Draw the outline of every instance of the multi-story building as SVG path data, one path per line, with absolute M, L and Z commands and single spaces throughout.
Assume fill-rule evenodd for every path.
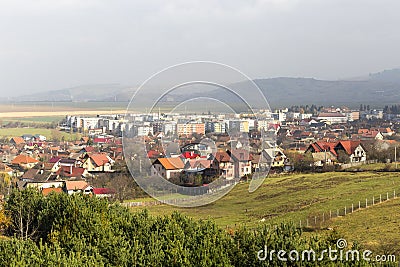
M 218 121 L 210 121 L 206 123 L 206 130 L 207 132 L 220 133 L 225 133 L 226 131 L 226 126 L 224 122 Z
M 330 124 L 339 123 L 346 123 L 347 121 L 347 116 L 341 113 L 337 112 L 328 112 L 324 113 L 320 113 L 316 119 L 324 121 Z
M 205 134 L 205 124 L 203 123 L 194 123 L 190 122 L 188 123 L 178 123 L 177 126 L 177 133 L 179 136 L 184 135 L 189 135 L 194 133 L 201 134 Z
M 246 120 L 228 120 L 227 123 L 228 128 L 230 132 L 236 132 L 234 131 L 245 132 L 249 132 L 249 122 Z
M 162 130 L 165 135 L 175 135 L 175 134 L 177 130 L 177 123 L 173 121 L 169 122 L 164 122 L 162 125 Z

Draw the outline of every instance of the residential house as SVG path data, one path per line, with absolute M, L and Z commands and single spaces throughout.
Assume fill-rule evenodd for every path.
M 32 141 L 34 141 L 34 136 L 30 134 L 25 134 L 21 136 L 25 142 Z
M 360 141 L 348 140 L 342 140 L 337 142 L 328 142 L 320 141 L 310 144 L 306 151 L 306 152 L 317 153 L 322 152 L 327 153 L 327 159 L 329 164 L 329 159 L 334 160 L 334 157 L 339 158 L 339 152 L 341 151 L 345 153 L 349 158 L 350 162 L 359 162 L 366 161 L 366 152 Z M 320 155 L 316 155 L 316 158 L 320 158 Z M 328 154 L 331 152 L 332 156 Z M 325 154 L 324 157 L 325 159 Z
M 89 153 L 84 156 L 84 157 L 82 161 L 82 167 L 84 168 L 89 172 L 113 172 L 112 167 L 114 163 L 114 162 L 107 154 L 103 153 Z
M 385 137 L 394 135 L 395 133 L 391 128 L 385 127 L 387 128 L 380 128 L 378 129 L 383 136 Z
M 89 185 L 86 181 L 80 180 L 82 181 L 65 181 L 64 184 L 64 191 L 70 195 L 77 193 L 89 194 L 93 193 L 92 192 L 93 187 Z
M 337 162 L 337 157 L 329 151 L 325 152 L 318 152 L 312 153 L 312 155 L 314 162 L 314 166 L 319 167 L 321 167 L 325 165 L 333 165 L 336 160 Z
M 114 196 L 115 194 L 115 190 L 110 188 L 93 188 L 92 191 L 95 196 L 101 198 L 110 198 Z
M 227 152 L 229 156 L 233 159 L 234 164 L 235 178 L 241 178 L 252 173 L 252 161 L 251 163 L 252 158 L 248 150 L 242 149 L 236 149 L 234 150 L 228 150 Z
M 336 150 L 338 154 L 340 152 L 338 151 L 343 151 L 349 156 L 350 160 L 350 162 L 361 162 L 366 161 L 367 154 L 366 153 L 365 149 L 362 144 L 361 141 L 345 140 L 346 141 L 340 141 L 335 148 L 335 152 Z
M 264 159 L 266 159 L 264 161 L 265 163 L 269 163 L 271 168 L 283 168 L 286 162 L 287 158 L 286 156 L 281 149 L 277 147 L 272 147 L 274 148 L 267 148 L 262 151 L 262 156 L 261 160 Z
M 17 146 L 25 144 L 25 140 L 21 137 L 14 137 L 10 139 L 10 143 L 15 146 Z
M 27 155 L 21 155 L 23 154 L 16 156 L 11 162 L 12 165 L 17 165 L 25 169 L 29 169 L 34 167 L 39 161 Z
M 69 166 L 61 166 L 55 173 L 59 179 L 81 179 L 87 176 L 88 174 L 87 170 L 81 167 Z
M 62 181 L 34 181 L 26 182 L 25 180 L 25 184 L 21 183 L 21 185 L 24 187 L 19 189 L 28 188 L 36 188 L 40 190 L 42 190 L 46 188 L 61 188 L 64 186 L 64 182 Z
M 326 112 L 324 113 L 320 113 L 317 118 L 319 120 L 324 121 L 330 124 L 339 123 L 345 123 L 347 122 L 347 118 L 346 115 L 343 114 L 338 112 Z
M 213 168 L 216 169 L 217 174 L 224 178 L 228 180 L 235 178 L 235 167 L 234 163 L 232 159 L 227 152 L 216 152 L 216 153 L 213 160 Z
M 166 179 L 170 179 L 171 177 L 179 175 L 184 168 L 185 167 L 183 162 L 181 158 L 180 157 L 176 157 L 174 158 L 160 158 L 156 159 L 152 165 L 151 170 L 151 175 L 154 176 L 160 176 Z
M 44 136 L 39 134 L 35 134 L 33 137 L 33 140 L 38 141 L 42 141 L 40 142 L 46 141 L 47 138 Z

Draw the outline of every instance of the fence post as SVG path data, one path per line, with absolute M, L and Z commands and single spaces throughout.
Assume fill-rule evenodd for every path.
M 344 215 L 346 216 L 347 207 L 345 205 L 344 210 Z
M 355 212 L 354 211 L 354 205 L 352 203 L 352 208 L 351 213 Z
M 359 201 L 359 210 L 361 207 L 361 201 Z
M 390 199 L 389 198 L 389 193 L 387 191 L 387 196 L 386 200 Z
M 315 216 L 314 225 L 316 228 L 317 221 L 317 217 Z
M 372 204 L 373 206 L 375 204 L 374 197 L 373 195 Z
M 380 204 L 382 201 L 382 195 L 380 193 Z
M 307 217 L 306 224 L 307 228 L 309 225 L 309 221 Z
M 393 199 L 394 198 L 396 198 L 396 193 L 394 189 Z
M 368 206 L 368 200 L 366 198 L 366 209 Z
M 337 218 L 339 215 L 339 209 L 337 209 Z
M 302 228 L 302 224 L 300 219 L 299 227 L 300 225 L 300 230 Z

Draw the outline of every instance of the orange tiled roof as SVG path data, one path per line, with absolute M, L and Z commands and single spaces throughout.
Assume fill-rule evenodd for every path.
M 25 143 L 24 139 L 21 137 L 14 137 L 10 140 L 13 140 L 15 144 L 18 144 L 16 145 L 20 144 Z
M 29 156 L 25 155 L 18 155 L 17 157 L 13 159 L 11 163 L 14 164 L 22 164 L 35 163 L 39 162 L 39 161 Z
M 158 158 L 156 162 L 158 161 L 166 170 L 171 170 L 182 169 L 184 168 L 184 164 L 182 160 L 179 158 Z
M 83 190 L 89 186 L 89 184 L 87 182 L 83 181 L 65 181 L 65 185 L 67 190 Z
M 345 149 L 346 153 L 350 155 L 354 153 L 355 149 L 362 143 L 360 141 L 346 140 L 345 141 L 341 141 L 339 142 L 343 147 Z
M 42 194 L 45 196 L 49 195 L 52 192 L 58 193 L 62 193 L 62 188 L 45 188 L 43 189 L 42 190 Z
M 107 156 L 106 155 L 106 154 L 101 153 L 97 153 L 95 154 L 91 154 L 90 157 L 94 162 L 97 166 L 103 166 L 104 164 L 109 162 L 109 160 Z

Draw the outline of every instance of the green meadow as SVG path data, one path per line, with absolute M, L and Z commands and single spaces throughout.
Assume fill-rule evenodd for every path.
M 395 172 L 371 172 L 335 172 L 308 174 L 294 174 L 268 177 L 259 189 L 252 193 L 248 192 L 249 183 L 242 183 L 235 186 L 226 196 L 215 202 L 201 207 L 191 208 L 183 208 L 166 205 L 147 206 L 146 208 L 151 214 L 158 215 L 171 214 L 176 211 L 197 219 L 212 219 L 220 226 L 230 228 L 241 226 L 254 227 L 261 224 L 278 224 L 282 222 L 292 222 L 296 225 L 304 227 L 308 231 L 320 234 L 327 232 L 326 228 L 333 228 L 345 237 L 349 238 L 349 242 L 359 241 L 362 245 L 371 246 L 371 240 L 377 240 L 378 244 L 374 245 L 375 249 L 379 244 L 380 251 L 383 243 L 378 240 L 396 240 L 400 227 L 400 208 L 398 200 L 392 200 L 394 191 L 400 193 L 400 176 Z M 394 216 L 397 210 L 396 218 L 379 221 L 379 210 L 370 217 L 370 213 L 384 207 Z M 369 231 L 365 231 L 365 222 L 376 219 L 377 228 L 372 228 L 373 236 Z M 350 215 L 353 203 L 354 210 L 358 209 L 359 201 L 362 208 Z M 371 206 L 372 202 L 378 203 L 381 198 L 382 204 Z M 132 210 L 140 210 L 144 207 L 133 207 Z M 366 200 L 368 201 L 368 208 L 364 208 Z M 388 193 L 390 201 L 385 202 Z M 351 227 L 347 227 L 348 221 L 352 223 Z M 343 217 L 345 208 L 347 215 Z M 400 249 L 399 241 L 396 247 Z M 340 216 L 336 217 L 338 210 Z M 397 231 L 393 231 L 393 225 Z M 308 220 L 309 227 L 306 226 Z M 376 239 L 371 237 L 381 237 Z
M 54 129 L 40 128 L 0 128 L 0 137 L 3 138 L 9 138 L 19 136 L 21 136 L 25 134 L 33 134 L 31 135 L 39 134 L 47 137 L 48 140 L 52 140 L 55 134 L 56 136 L 60 138 L 64 137 L 64 140 L 69 141 L 79 140 L 81 135 L 76 133 L 72 134 Z

